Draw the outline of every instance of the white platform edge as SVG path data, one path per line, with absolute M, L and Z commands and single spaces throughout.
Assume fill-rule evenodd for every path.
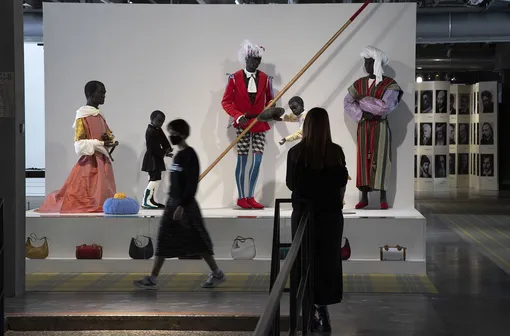
M 360 210 L 350 209 L 344 209 L 344 218 L 388 218 L 411 219 L 423 219 L 424 217 L 420 212 L 415 209 L 389 209 L 385 210 L 377 209 L 364 209 Z M 261 219 L 274 218 L 275 208 L 268 208 L 261 210 L 243 210 L 224 208 L 219 208 L 215 209 L 202 209 L 202 214 L 204 218 L 259 218 Z M 70 214 L 48 213 L 39 213 L 34 209 L 26 211 L 26 217 L 34 218 L 41 217 L 73 217 L 120 218 L 154 218 L 163 216 L 163 210 L 154 210 L 140 209 L 139 214 L 129 215 L 106 215 L 103 213 L 76 213 Z M 280 211 L 280 218 L 291 218 L 292 209 L 287 208 L 282 208 Z
M 26 263 L 26 274 L 39 273 L 59 273 L 63 268 L 68 273 L 149 273 L 152 267 L 153 260 L 112 259 L 92 260 L 60 259 L 31 260 L 27 258 Z M 342 263 L 344 274 L 393 274 L 422 275 L 426 274 L 426 260 L 389 261 L 367 260 L 349 260 Z M 270 273 L 270 259 L 258 259 L 247 261 L 243 261 L 228 259 L 218 259 L 217 261 L 220 268 L 227 273 Z M 208 273 L 208 268 L 204 260 L 184 260 L 170 259 L 164 264 L 162 273 Z M 365 270 L 370 270 L 369 273 Z

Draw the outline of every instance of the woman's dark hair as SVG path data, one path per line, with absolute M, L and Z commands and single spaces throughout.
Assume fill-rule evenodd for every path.
M 150 116 L 150 120 L 153 121 L 156 117 L 161 115 L 164 119 L 165 118 L 165 114 L 161 111 L 160 110 L 156 110 L 152 112 Z
M 315 107 L 308 111 L 303 126 L 303 137 L 299 145 L 299 159 L 303 162 L 306 167 L 319 170 L 325 167 L 329 167 L 340 164 L 345 165 L 342 158 L 342 152 L 341 147 L 332 142 L 331 132 L 329 118 L 327 111 L 319 107 Z
M 178 133 L 185 139 L 190 135 L 190 127 L 188 123 L 185 120 L 181 119 L 177 119 L 170 121 L 167 126 L 168 131 L 172 130 Z
M 97 90 L 100 87 L 104 87 L 104 85 L 102 82 L 95 80 L 94 80 L 87 82 L 84 88 L 84 92 L 85 96 L 87 99 L 93 95 Z

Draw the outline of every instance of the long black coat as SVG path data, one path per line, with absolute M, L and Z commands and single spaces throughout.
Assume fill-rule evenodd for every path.
M 147 149 L 143 159 L 142 166 L 141 170 L 145 172 L 150 172 L 165 171 L 166 169 L 164 161 L 164 157 L 166 152 L 171 146 L 165 134 L 161 128 L 157 128 L 151 124 L 149 124 L 145 134 L 146 146 Z
M 343 277 L 341 251 L 341 246 L 344 223 L 343 212 L 343 198 L 348 178 L 348 171 L 344 164 L 330 167 L 326 167 L 319 171 L 305 167 L 298 157 L 299 144 L 289 150 L 287 161 L 286 185 L 292 191 L 293 209 L 291 220 L 293 235 L 297 229 L 299 222 L 305 211 L 302 201 L 306 201 L 313 207 L 312 220 L 315 230 L 314 259 L 314 286 L 315 304 L 322 305 L 328 305 L 341 302 L 343 295 Z M 343 163 L 345 163 L 345 157 L 342 150 Z M 337 149 L 341 150 L 339 145 Z

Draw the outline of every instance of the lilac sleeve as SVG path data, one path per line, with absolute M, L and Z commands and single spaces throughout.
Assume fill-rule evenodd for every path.
M 365 97 L 360 100 L 359 105 L 362 110 L 373 114 L 379 116 L 385 116 L 394 110 L 395 110 L 399 103 L 399 98 L 400 92 L 393 90 L 389 90 L 383 95 L 382 99 L 378 99 L 373 97 Z
M 359 122 L 362 116 L 362 109 L 361 109 L 359 104 L 352 96 L 349 92 L 348 92 L 344 99 L 344 113 L 345 113 L 356 122 Z

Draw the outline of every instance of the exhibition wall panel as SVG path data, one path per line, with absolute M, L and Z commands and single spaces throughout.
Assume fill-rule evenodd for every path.
M 139 5 L 63 4 L 45 3 L 46 143 L 47 193 L 60 187 L 78 159 L 73 148 L 73 122 L 76 110 L 84 103 L 83 86 L 88 80 L 96 79 L 104 82 L 107 90 L 106 102 L 102 111 L 120 144 L 114 154 L 114 167 L 117 189 L 139 199 L 147 182 L 147 176 L 139 170 L 145 149 L 144 136 L 151 112 L 158 108 L 166 113 L 167 119 L 184 118 L 190 123 L 192 134 L 189 142 L 197 150 L 203 171 L 222 152 L 235 137 L 235 130 L 227 127 L 230 120 L 220 105 L 227 78 L 225 74 L 241 69 L 236 54 L 244 38 L 265 46 L 266 50 L 260 69 L 274 77 L 274 89 L 278 93 L 306 63 L 358 8 L 360 4 L 331 4 L 288 6 L 271 5 L 249 6 L 221 5 L 210 6 L 182 5 Z M 415 85 L 415 52 L 416 4 L 371 4 L 360 16 L 282 98 L 278 104 L 287 108 L 288 99 L 299 94 L 304 100 L 306 109 L 321 106 L 329 110 L 333 139 L 344 148 L 350 173 L 354 181 L 356 172 L 356 124 L 343 114 L 343 100 L 350 85 L 364 75 L 360 53 L 366 45 L 372 45 L 386 52 L 391 60 L 385 74 L 394 77 L 404 91 L 402 104 L 389 117 L 392 133 L 392 170 L 387 199 L 394 208 L 414 208 L 414 203 L 411 167 L 413 146 L 413 117 L 411 109 Z M 293 143 L 278 146 L 279 139 L 298 129 L 297 124 L 279 122 L 269 131 L 256 195 L 263 204 L 271 205 L 276 197 L 289 197 L 291 192 L 285 187 L 286 153 Z M 236 153 L 233 149 L 201 183 L 197 196 L 204 208 L 232 207 L 237 196 L 234 176 Z M 348 186 L 346 200 L 348 208 L 357 203 L 359 195 L 353 180 Z
M 444 190 L 446 186 L 450 188 L 470 188 L 484 190 L 498 190 L 497 156 L 497 105 L 493 97 L 497 97 L 497 82 L 483 82 L 472 85 L 451 85 L 447 82 L 425 82 L 417 84 L 417 93 L 415 151 L 415 190 Z M 438 93 L 442 90 L 449 95 L 448 114 L 437 113 Z M 438 132 L 446 124 L 448 125 L 446 142 L 447 146 L 438 145 Z M 441 161 L 447 162 L 448 172 L 448 183 L 443 179 L 441 169 Z M 429 167 L 433 167 L 434 171 L 430 171 Z M 428 163 L 435 159 L 434 164 Z M 435 103 L 429 105 L 429 100 Z
M 449 168 L 448 155 L 449 151 L 447 134 L 450 110 L 450 82 L 437 81 L 435 82 L 425 82 L 417 84 L 415 116 L 416 123 L 415 130 L 415 180 L 416 190 L 446 190 L 449 188 L 448 179 L 448 166 Z
M 25 161 L 26 168 L 45 168 L 45 128 L 44 126 L 45 120 L 44 79 L 44 51 L 42 46 L 38 46 L 37 43 L 24 43 L 24 61 L 25 71 L 24 75 L 25 97 L 25 131 L 26 137 L 25 144 L 26 148 L 25 157 Z

